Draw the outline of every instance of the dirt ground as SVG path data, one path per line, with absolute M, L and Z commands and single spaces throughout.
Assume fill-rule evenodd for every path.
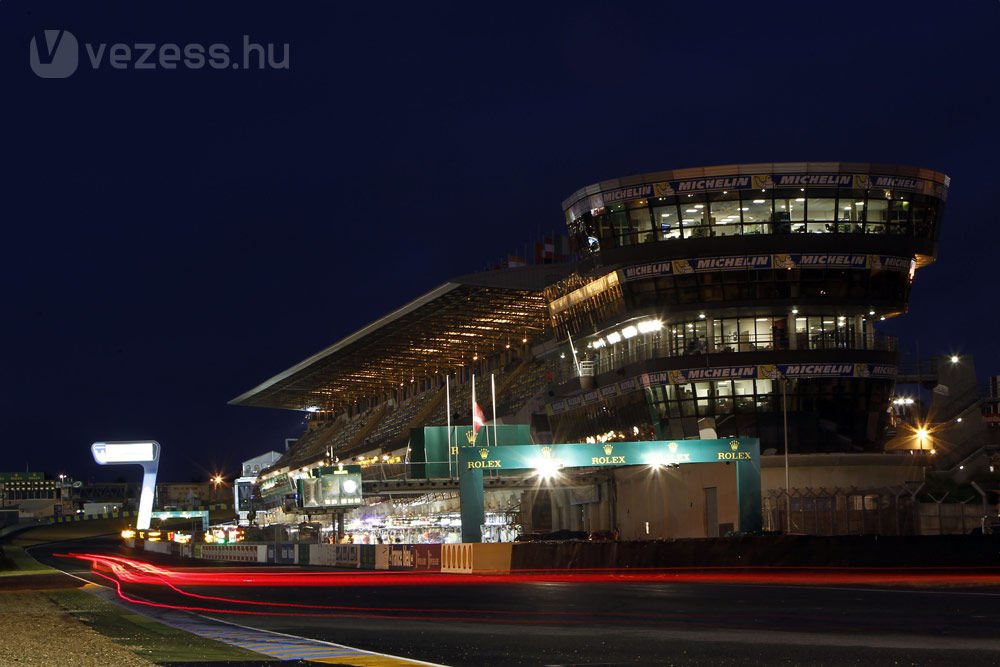
M 84 667 L 113 665 L 117 667 L 148 666 L 153 664 L 98 633 L 68 613 L 39 590 L 12 590 L 13 580 L 0 580 L 0 665 L 71 665 Z M 12 578 L 26 580 L 33 577 Z

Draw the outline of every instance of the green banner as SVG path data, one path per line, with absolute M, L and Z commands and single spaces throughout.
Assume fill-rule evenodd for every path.
M 624 442 L 589 444 L 516 445 L 492 447 L 465 447 L 458 449 L 462 534 L 462 542 L 480 542 L 485 513 L 483 503 L 483 471 L 488 470 L 502 474 L 506 471 L 537 470 L 543 474 L 553 474 L 564 468 L 639 465 L 659 466 L 692 463 L 735 463 L 740 522 L 739 530 L 743 532 L 759 531 L 762 527 L 759 439 L 754 438 L 727 438 L 729 439 Z
M 468 425 L 452 426 L 449 439 L 449 428 L 445 426 L 433 426 L 411 429 L 410 446 L 411 476 L 420 479 L 452 478 L 458 475 L 458 453 L 460 449 L 486 446 L 491 447 L 499 445 L 528 445 L 532 443 L 530 425 L 526 424 L 486 426 L 480 428 L 474 440 L 470 443 L 472 427 Z M 449 453 L 449 441 L 452 447 Z
M 0 482 L 25 481 L 44 481 L 44 473 L 40 472 L 0 472 Z

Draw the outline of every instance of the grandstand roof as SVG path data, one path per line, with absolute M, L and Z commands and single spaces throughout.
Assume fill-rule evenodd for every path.
M 339 409 L 360 400 L 381 394 L 414 377 L 424 377 L 451 370 L 471 361 L 475 354 L 486 354 L 542 332 L 548 321 L 546 305 L 541 293 L 544 287 L 564 277 L 569 271 L 569 265 L 539 265 L 471 274 L 455 278 L 368 325 L 230 401 L 234 405 L 296 409 Z

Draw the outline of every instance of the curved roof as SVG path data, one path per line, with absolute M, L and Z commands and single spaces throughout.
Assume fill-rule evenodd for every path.
M 231 400 L 229 404 L 302 410 L 313 408 L 324 410 L 339 409 L 362 399 L 378 395 L 412 377 L 424 377 L 469 363 L 475 353 L 486 354 L 526 335 L 540 333 L 546 326 L 548 313 L 541 289 L 565 276 L 569 265 L 539 265 L 465 275 L 454 279 L 421 296 Z

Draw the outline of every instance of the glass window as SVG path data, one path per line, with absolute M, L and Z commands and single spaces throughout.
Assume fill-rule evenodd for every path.
M 771 349 L 773 340 L 773 319 L 769 317 L 755 318 L 754 324 L 755 326 L 754 346 L 756 350 L 766 349 Z
M 738 347 L 739 337 L 737 325 L 737 320 L 728 318 L 720 321 L 721 325 L 717 323 L 716 328 L 717 334 L 721 334 L 718 349 L 728 352 L 738 351 Z
M 712 235 L 717 236 L 735 235 L 740 233 L 740 206 L 739 195 L 737 191 L 718 193 L 713 195 L 710 204 L 709 217 Z
M 610 227 L 610 239 L 612 247 L 617 247 L 627 243 L 629 227 L 627 212 L 622 205 L 618 205 L 611 210 L 606 217 Z
M 697 401 L 697 410 L 699 416 L 705 416 L 709 414 L 709 398 L 711 394 L 711 387 L 712 383 L 708 382 L 701 382 L 699 383 L 695 383 L 695 389 Z
M 836 231 L 834 223 L 835 215 L 836 199 L 828 197 L 819 198 L 810 196 L 807 199 L 806 217 L 809 222 L 807 226 L 807 232 L 812 233 L 828 233 Z M 827 191 L 822 194 L 829 194 Z
M 739 413 L 750 413 L 754 412 L 754 380 L 734 380 L 735 410 Z
M 830 221 L 834 220 L 834 213 L 836 200 L 832 198 L 821 198 L 809 197 L 807 201 L 807 220 L 814 221 Z
M 633 243 L 641 243 L 652 242 L 656 240 L 651 221 L 650 212 L 647 207 L 643 206 L 629 210 L 629 217 L 631 230 L 633 234 Z
M 771 233 L 770 222 L 772 218 L 772 201 L 769 193 L 762 193 L 758 191 L 744 193 L 741 203 L 741 210 L 744 226 L 744 233 L 751 234 L 764 234 Z
M 715 383 L 715 396 L 716 394 L 715 407 L 715 414 L 729 414 L 733 412 L 733 404 L 732 381 L 720 381 Z
M 910 203 L 904 196 L 891 200 L 888 214 L 889 228 L 890 233 L 895 233 L 910 234 L 910 216 L 911 208 Z
M 836 230 L 840 233 L 860 233 L 863 229 L 861 224 L 864 218 L 865 190 L 858 190 L 840 189 L 836 212 L 837 223 Z
M 799 189 L 781 189 L 775 191 L 773 219 L 778 227 L 776 231 L 780 233 L 785 233 L 789 232 L 800 233 L 805 231 L 805 224 L 795 224 L 804 222 L 805 214 L 805 196 L 804 188 Z
M 837 347 L 837 331 L 836 327 L 837 319 L 833 316 L 809 317 L 810 331 L 810 347 L 813 349 L 831 349 Z
M 703 196 L 697 196 L 690 195 L 680 199 L 679 204 L 683 234 L 685 238 L 700 237 L 708 235 L 703 227 L 706 217 L 706 205 Z
M 752 351 L 756 348 L 754 346 L 756 335 L 753 318 L 742 318 L 735 321 L 737 328 L 737 350 L 741 352 Z
M 915 195 L 913 203 L 912 220 L 915 235 L 919 238 L 924 239 L 929 239 L 933 238 L 933 232 L 936 214 L 937 203 L 933 198 L 922 195 Z
M 876 196 L 871 196 L 868 200 L 866 210 L 866 233 L 885 233 L 888 219 L 888 200 L 873 193 Z
M 796 349 L 808 349 L 808 322 L 806 317 L 795 317 L 795 331 Z
M 681 232 L 676 205 L 667 205 L 665 206 L 658 206 L 653 208 L 653 223 L 658 230 L 660 240 L 680 238 Z

